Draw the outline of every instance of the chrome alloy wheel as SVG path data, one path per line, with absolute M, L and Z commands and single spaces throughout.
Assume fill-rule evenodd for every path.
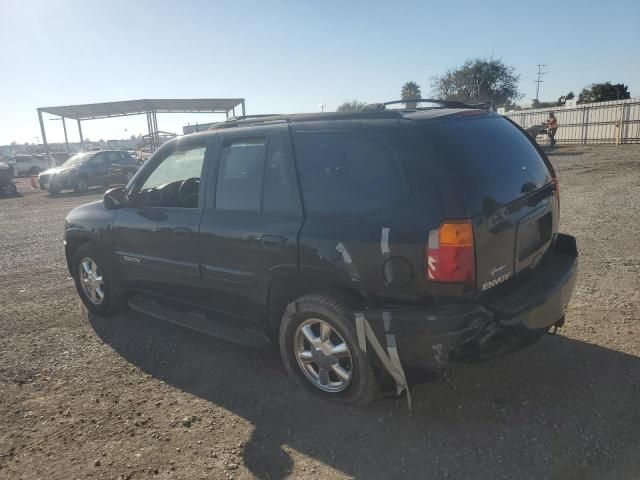
M 88 187 L 88 184 L 86 180 L 82 178 L 81 178 L 77 180 L 76 184 L 76 188 L 78 192 L 83 192 L 87 191 Z
M 101 305 L 104 299 L 104 284 L 101 270 L 95 261 L 91 257 L 86 257 L 81 260 L 79 272 L 82 289 L 87 299 L 95 305 Z
M 353 374 L 353 364 L 348 345 L 338 331 L 325 321 L 315 318 L 305 320 L 299 325 L 294 334 L 293 348 L 299 366 L 304 374 L 315 386 L 324 391 L 334 393 L 342 391 L 349 385 Z

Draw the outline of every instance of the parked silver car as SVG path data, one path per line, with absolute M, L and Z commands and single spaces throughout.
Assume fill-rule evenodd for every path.
M 11 164 L 14 169 L 15 176 L 36 175 L 50 167 L 49 162 L 44 155 L 17 155 L 7 159 L 6 163 Z

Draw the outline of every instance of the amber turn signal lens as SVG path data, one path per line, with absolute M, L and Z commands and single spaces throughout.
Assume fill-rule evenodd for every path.
M 449 222 L 441 224 L 439 228 L 439 245 L 460 246 L 473 246 L 473 230 L 470 219 L 458 222 Z

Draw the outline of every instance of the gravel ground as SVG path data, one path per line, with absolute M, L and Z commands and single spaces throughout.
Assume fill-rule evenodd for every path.
M 640 146 L 559 148 L 551 156 L 561 179 L 562 229 L 577 236 L 581 258 L 579 283 L 560 334 L 546 337 L 531 348 L 487 363 L 454 367 L 451 382 L 434 382 L 413 388 L 414 408 L 408 412 L 405 400 L 383 399 L 364 409 L 341 407 L 310 398 L 287 379 L 276 351 L 248 350 L 130 312 L 110 319 L 88 316 L 78 299 L 64 262 L 61 240 L 63 218 L 71 208 L 100 197 L 101 191 L 53 196 L 29 189 L 27 180 L 19 180 L 22 198 L 0 199 L 0 478 L 50 479 L 97 478 L 315 478 L 636 479 L 640 477 L 640 159 Z

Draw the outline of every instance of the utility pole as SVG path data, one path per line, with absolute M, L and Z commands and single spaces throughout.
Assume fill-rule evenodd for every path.
M 537 79 L 533 82 L 537 84 L 536 89 L 536 100 L 538 103 L 539 99 L 539 96 L 540 84 L 544 82 L 543 77 L 546 73 L 544 70 L 545 67 L 549 65 L 546 64 L 538 64 L 537 67 L 538 65 Z

